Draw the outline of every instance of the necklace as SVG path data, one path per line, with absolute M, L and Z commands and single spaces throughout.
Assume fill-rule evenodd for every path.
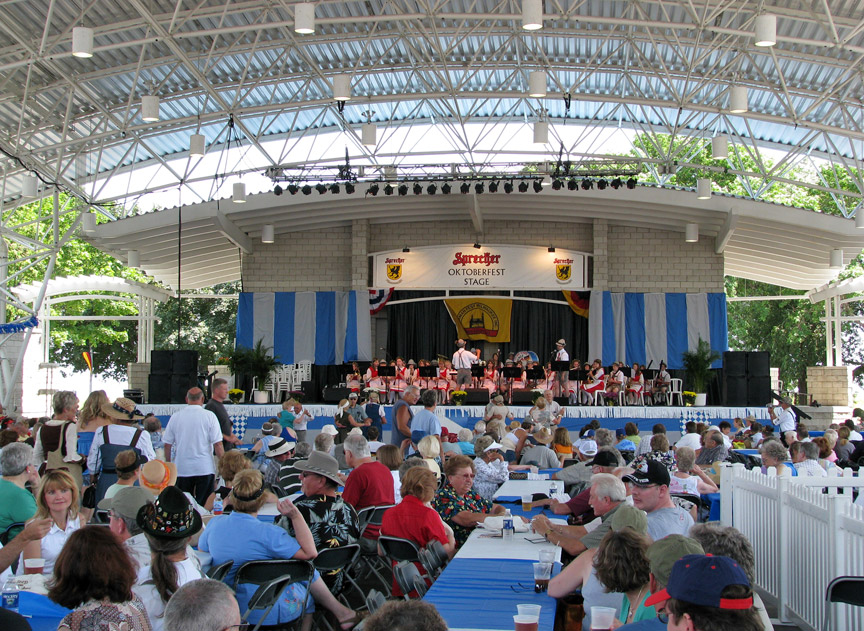
M 645 592 L 647 585 L 644 585 L 640 590 L 634 603 L 633 601 L 630 602 L 630 606 L 626 621 L 627 623 L 631 622 L 641 602 Z

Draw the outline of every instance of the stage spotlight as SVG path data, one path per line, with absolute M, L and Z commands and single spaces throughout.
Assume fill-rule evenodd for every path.
M 426 188 L 428 194 L 431 195 L 435 195 L 437 191 L 437 186 L 433 183 L 429 185 L 428 184 L 427 190 Z
M 496 181 L 494 181 L 489 184 L 489 192 L 492 193 L 497 193 L 499 187 L 499 183 Z
M 403 196 L 407 195 L 408 190 L 408 186 L 405 184 L 401 184 L 398 188 L 398 195 Z
M 636 188 L 637 182 L 635 178 L 632 177 L 627 180 L 626 185 L 628 189 L 632 190 Z
M 353 194 L 355 191 L 355 186 L 353 183 L 349 182 L 345 184 L 345 190 L 347 194 Z
M 340 193 L 340 186 L 335 183 L 330 185 L 329 189 L 331 193 L 332 194 L 336 194 Z
M 451 193 L 452 187 L 449 183 L 446 182 L 442 185 L 441 190 L 443 194 L 447 195 Z
M 475 242 L 473 245 L 474 248 L 477 249 L 481 249 L 481 245 L 479 242 Z
M 423 191 L 422 187 L 419 183 L 415 183 L 413 187 L 413 193 L 416 195 L 421 195 Z
M 535 193 L 538 193 L 542 191 L 542 182 L 539 180 L 534 180 L 533 183 L 533 189 Z
M 463 182 L 460 187 L 460 192 L 463 194 L 468 194 L 470 190 L 470 186 L 467 182 Z
M 554 179 L 552 182 L 552 186 L 553 190 L 560 190 L 562 187 L 562 182 L 558 179 Z
M 394 191 L 394 187 L 390 184 L 389 183 L 384 187 L 384 191 L 385 195 L 389 195 L 387 196 L 393 195 Z
M 303 186 L 301 190 L 304 195 L 310 195 L 312 191 L 312 190 L 311 186 L 307 184 Z
M 325 194 L 327 191 L 327 187 L 322 183 L 318 183 L 315 187 L 319 194 Z
M 484 184 L 482 182 L 480 183 L 476 183 L 474 187 L 475 193 L 479 195 L 483 193 L 485 188 Z
M 374 183 L 369 186 L 367 191 L 368 193 L 369 194 L 376 197 L 379 191 L 379 185 L 376 183 Z M 391 193 L 386 193 L 389 194 Z
M 567 187 L 569 191 L 573 191 L 577 190 L 578 186 L 578 182 L 574 179 L 570 179 L 567 184 Z
M 402 250 L 403 253 L 408 253 L 410 252 L 410 248 L 408 246 L 404 246 Z
M 550 253 L 554 253 L 556 252 L 556 248 L 553 246 L 551 246 L 546 250 Z
M 288 192 L 292 195 L 296 195 L 299 191 L 299 187 L 295 184 L 291 183 L 287 187 Z
M 278 184 L 274 187 L 273 193 L 274 191 L 274 195 L 278 196 L 282 196 L 283 191 L 282 187 Z
M 514 187 L 512 181 L 504 183 L 504 190 L 506 194 L 511 194 L 513 191 Z
M 581 184 L 581 188 L 584 190 L 589 190 L 593 187 L 593 183 L 590 179 L 586 178 L 582 180 Z
M 616 190 L 620 188 L 623 184 L 621 178 L 617 177 L 612 180 L 611 184 L 612 188 Z
M 605 190 L 607 187 L 607 180 L 603 179 L 601 179 L 597 181 L 597 186 L 598 190 Z
M 527 192 L 528 188 L 528 183 L 525 181 L 521 181 L 518 186 L 518 192 L 523 193 Z

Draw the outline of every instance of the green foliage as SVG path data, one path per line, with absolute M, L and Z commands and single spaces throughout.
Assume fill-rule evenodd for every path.
M 864 193 L 861 186 L 862 174 L 859 170 L 853 168 L 843 169 L 835 169 L 830 166 L 823 166 L 819 172 L 820 180 L 826 187 L 834 188 L 859 194 Z M 841 215 L 841 207 L 849 212 L 856 208 L 861 202 L 861 198 L 849 196 L 837 195 L 824 191 L 813 189 L 807 191 L 808 196 L 817 209 L 825 213 Z
M 279 364 L 269 352 L 272 348 L 264 347 L 263 339 L 259 339 L 253 348 L 237 347 L 230 355 L 228 361 L 229 368 L 234 375 L 245 374 L 257 378 L 258 389 L 263 389 L 265 381 L 269 375 Z
M 696 393 L 707 393 L 706 386 L 711 377 L 711 364 L 720 358 L 720 354 L 711 348 L 710 342 L 705 340 L 700 337 L 697 346 L 694 350 L 687 350 L 682 353 L 682 362 L 684 366 L 687 382 L 688 385 L 692 386 Z

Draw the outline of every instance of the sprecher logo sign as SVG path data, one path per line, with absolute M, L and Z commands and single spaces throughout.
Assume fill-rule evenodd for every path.
M 401 280 L 403 271 L 403 265 L 406 259 L 400 258 L 392 259 L 390 258 L 385 259 L 386 270 L 386 274 L 388 282 L 395 284 Z
M 498 316 L 492 308 L 485 304 L 478 302 L 473 302 L 463 307 L 457 314 L 458 321 L 468 337 L 473 338 L 477 336 L 485 336 L 490 338 L 499 336 L 500 322 Z
M 567 283 L 571 280 L 572 272 L 573 259 L 560 259 L 556 258 L 554 260 L 556 280 L 560 283 Z

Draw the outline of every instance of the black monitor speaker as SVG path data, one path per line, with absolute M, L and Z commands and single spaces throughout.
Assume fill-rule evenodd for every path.
M 723 398 L 725 406 L 734 407 L 742 407 L 748 405 L 748 380 L 746 376 L 735 376 L 725 375 L 724 381 Z
M 770 353 L 766 351 L 752 351 L 747 353 L 747 373 L 749 377 L 770 377 Z
M 512 393 L 512 405 L 532 405 L 532 395 L 533 391 L 529 390 L 514 390 Z
M 772 401 L 771 392 L 771 377 L 767 376 L 751 376 L 748 380 L 747 406 L 763 406 L 767 405 Z
M 347 399 L 350 393 L 349 389 L 345 387 L 330 387 L 324 389 L 323 396 L 323 403 L 338 404 L 343 399 Z
M 148 395 L 147 400 L 149 404 L 165 404 L 170 403 L 171 395 L 171 374 L 153 374 L 151 373 L 148 378 Z
M 150 373 L 156 375 L 170 375 L 173 371 L 172 367 L 173 361 L 173 351 L 167 350 L 151 350 Z
M 490 401 L 489 391 L 484 388 L 466 388 L 466 397 L 464 401 L 464 405 L 486 405 Z
M 743 351 L 727 351 L 723 353 L 723 365 L 724 373 L 731 377 L 744 377 L 747 373 L 747 353 Z

